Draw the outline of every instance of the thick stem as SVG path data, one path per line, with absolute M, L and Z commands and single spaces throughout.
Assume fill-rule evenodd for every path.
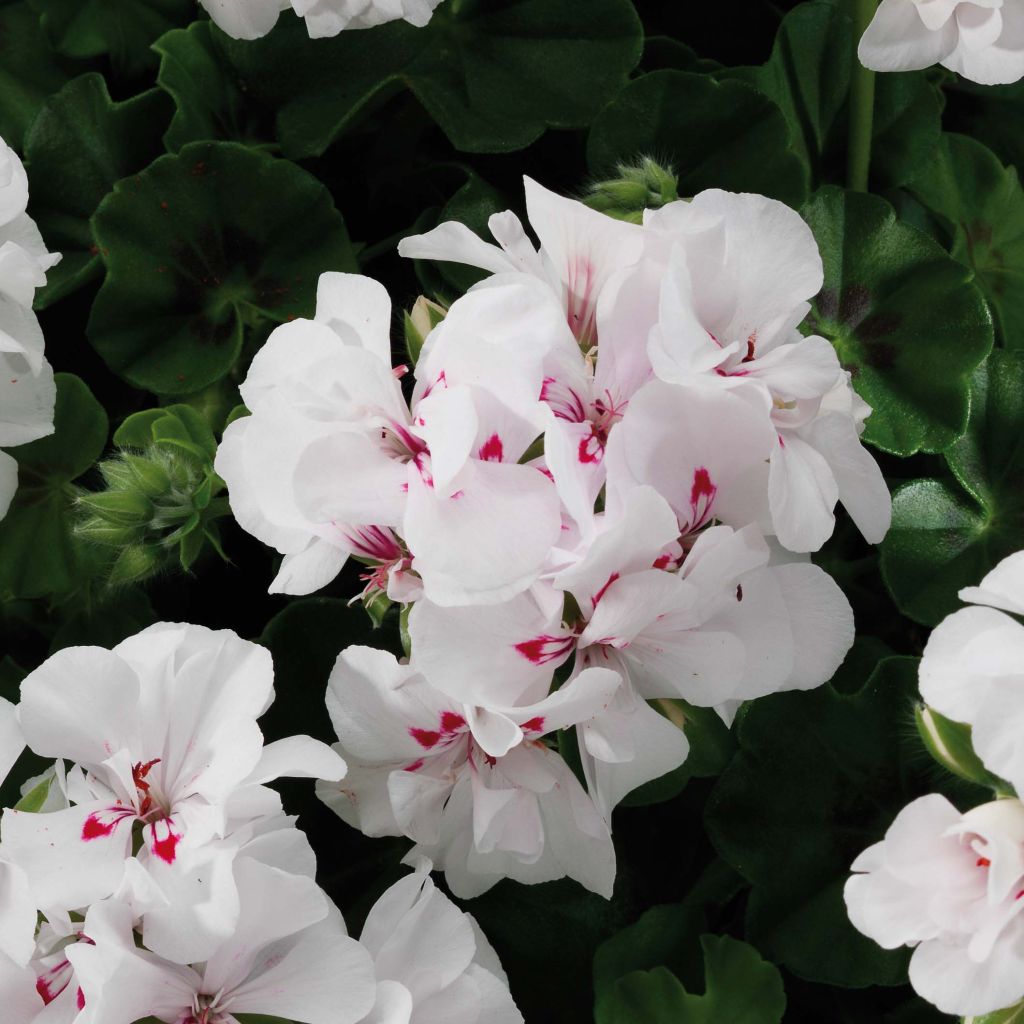
M 875 87 L 875 73 L 864 67 L 855 55 L 851 83 L 847 181 L 850 189 L 863 192 L 868 188 L 873 126 Z M 848 0 L 854 24 L 855 47 L 874 16 L 878 0 Z

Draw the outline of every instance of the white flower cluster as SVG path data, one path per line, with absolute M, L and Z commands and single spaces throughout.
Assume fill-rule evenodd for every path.
M 984 85 L 1010 84 L 1024 78 L 1024 2 L 1020 0 L 883 0 L 859 45 L 859 59 L 869 69 L 886 72 L 924 69 L 938 63 L 968 79 Z
M 60 651 L 24 680 L 17 708 L 0 700 L 0 782 L 26 744 L 39 756 L 59 759 L 47 774 L 26 786 L 35 809 L 6 809 L 0 822 L 0 1000 L 5 1024 L 132 1024 L 150 1016 L 168 1024 L 237 1024 L 237 1014 L 269 1015 L 307 1024 L 443 1024 L 522 1024 L 495 956 L 473 921 L 432 886 L 426 860 L 382 896 L 368 917 L 360 943 L 348 937 L 340 914 L 314 880 L 316 857 L 268 781 L 285 776 L 341 780 L 347 766 L 327 745 L 300 735 L 265 745 L 256 721 L 273 700 L 273 671 L 269 652 L 228 632 L 162 622 L 108 650 L 86 646 Z
M 890 522 L 890 499 L 879 469 L 858 440 L 866 412 L 828 341 L 797 332 L 824 277 L 812 232 L 795 212 L 765 197 L 711 191 L 648 213 L 642 227 L 617 221 L 526 180 L 527 205 L 539 252 L 509 211 L 491 218 L 492 246 L 455 222 L 401 243 L 405 256 L 461 261 L 491 274 L 457 301 L 425 339 L 408 392 L 391 360 L 391 303 L 383 287 L 364 276 L 324 274 L 314 317 L 278 327 L 254 360 L 241 392 L 250 413 L 227 429 L 216 462 L 242 527 L 285 555 L 272 591 L 304 595 L 325 586 L 352 556 L 367 566 L 365 595 L 408 605 L 409 663 L 365 647 L 343 651 L 331 676 L 328 703 L 350 771 L 341 783 L 322 782 L 318 792 L 344 819 L 370 835 L 405 835 L 442 870 L 456 895 L 472 897 L 508 876 L 530 884 L 569 875 L 597 893 L 611 894 L 615 871 L 610 812 L 627 793 L 684 763 L 687 736 L 662 713 L 675 698 L 731 715 L 740 702 L 776 691 L 819 686 L 836 671 L 854 637 L 851 609 L 834 581 L 806 557 L 831 535 L 839 499 L 870 542 L 880 541 Z M 585 786 L 553 740 L 574 734 Z
M 281 12 L 290 9 L 304 19 L 310 38 L 332 37 L 347 29 L 364 29 L 401 19 L 421 28 L 426 25 L 441 0 L 199 0 L 219 28 L 234 38 L 250 40 L 262 37 L 272 30 Z
M 32 307 L 35 290 L 46 283 L 46 271 L 60 260 L 60 255 L 49 253 L 35 224 L 26 212 L 28 201 L 28 183 L 25 171 L 17 154 L 0 138 L 0 449 L 27 443 L 53 433 L 53 416 L 56 395 L 52 370 L 45 358 L 43 334 Z M 0 520 L 6 514 L 17 487 L 18 469 L 15 458 L 0 450 Z
M 851 920 L 860 931 L 884 947 L 916 946 L 910 965 L 910 979 L 917 992 L 947 1014 L 982 1015 L 1011 1006 L 1024 997 L 1024 805 L 1017 798 L 1001 798 L 961 814 L 945 797 L 930 794 L 911 803 L 898 816 L 882 841 L 868 849 L 855 862 L 845 895 Z M 1024 616 L 1024 551 L 1002 561 L 978 586 L 962 590 L 959 597 L 973 604 L 947 617 L 931 634 L 920 667 L 920 691 L 927 704 L 941 715 L 972 727 L 973 748 L 988 770 L 1024 794 L 1024 626 L 1011 615 Z

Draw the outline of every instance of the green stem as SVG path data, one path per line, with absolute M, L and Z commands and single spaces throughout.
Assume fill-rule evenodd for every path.
M 855 55 L 851 83 L 847 186 L 852 190 L 866 192 L 868 187 L 873 125 L 875 86 L 875 73 L 864 67 Z M 856 46 L 875 14 L 877 0 L 849 0 L 854 24 L 854 38 Z

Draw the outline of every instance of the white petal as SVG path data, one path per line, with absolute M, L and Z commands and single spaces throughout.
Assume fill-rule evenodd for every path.
M 404 534 L 423 582 L 427 598 L 437 604 L 496 603 L 510 599 L 533 584 L 561 530 L 558 495 L 551 481 L 531 466 L 473 461 L 467 464 L 457 479 L 458 490 L 449 498 L 438 497 L 416 474 L 411 474 Z
M 859 44 L 858 57 L 865 67 L 877 71 L 899 71 L 924 69 L 945 59 L 955 48 L 958 35 L 955 23 L 951 20 L 934 30 L 927 28 L 919 15 L 915 4 L 909 0 L 883 0 Z
M 774 532 L 785 547 L 796 552 L 817 551 L 832 534 L 835 523 L 833 510 L 838 500 L 839 488 L 828 462 L 817 450 L 787 430 L 770 456 L 769 497 Z
M 345 776 L 346 766 L 344 760 L 326 744 L 307 736 L 292 736 L 269 744 L 264 747 L 258 765 L 246 783 L 260 784 L 284 777 L 322 779 L 328 781 L 339 781 Z
M 498 246 L 485 242 L 463 224 L 456 222 L 446 222 L 424 234 L 406 237 L 398 245 L 399 254 L 407 258 L 457 262 L 495 273 L 514 271 L 518 269 L 516 261 L 508 256 Z
M 961 600 L 1002 609 L 1017 614 L 1024 615 L 1024 551 L 1019 551 L 1005 558 L 985 576 L 978 587 L 963 588 L 959 593 Z
M 54 413 L 56 398 L 56 389 L 52 368 L 43 359 L 38 367 L 33 367 L 29 354 L 7 353 L 0 351 L 0 445 L 13 447 L 51 435 L 54 431 Z
M 25 741 L 19 725 L 17 710 L 14 705 L 0 696 L 0 785 L 4 781 L 25 748 Z
M 305 596 L 320 590 L 336 578 L 348 560 L 348 551 L 319 537 L 314 537 L 302 551 L 284 555 L 278 574 L 269 587 L 269 593 Z
M 3 998 L 5 1024 L 35 1024 L 40 1011 L 40 1000 L 36 988 L 37 975 L 31 969 L 18 965 L 0 952 L 0 992 Z
M 16 460 L 5 452 L 0 451 L 0 520 L 6 516 L 18 485 L 18 464 Z
M 251 40 L 266 35 L 273 27 L 277 20 L 280 11 L 287 9 L 289 0 L 200 0 L 219 28 L 233 38 Z
M 35 934 L 38 921 L 37 905 L 31 894 L 27 876 L 19 867 L 0 858 L 0 906 L 4 907 L 0 918 L 0 963 L 7 957 L 20 967 L 28 964 L 35 946 Z
M 386 367 L 391 365 L 390 329 L 391 325 L 391 301 L 386 289 L 378 282 L 362 275 L 333 272 L 322 273 L 318 281 L 315 320 L 326 325 L 347 345 L 354 345 L 373 353 Z

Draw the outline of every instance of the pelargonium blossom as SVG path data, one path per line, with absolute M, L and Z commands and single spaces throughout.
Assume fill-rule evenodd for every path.
M 651 332 L 648 350 L 655 373 L 666 381 L 727 388 L 761 405 L 775 435 L 763 485 L 748 491 L 749 507 L 733 511 L 742 524 L 769 516 L 771 529 L 788 549 L 801 552 L 818 550 L 834 530 L 834 505 L 841 500 L 868 542 L 883 540 L 891 520 L 891 500 L 879 467 L 859 441 L 868 407 L 856 396 L 831 344 L 821 336 L 802 337 L 798 330 L 823 282 L 822 262 L 813 234 L 800 216 L 780 202 L 760 196 L 709 190 L 688 201 L 680 201 L 646 213 L 644 223 L 654 252 L 668 253 L 657 324 Z
M 156 951 L 184 962 L 202 959 L 234 927 L 240 908 L 231 873 L 231 861 L 261 827 L 281 815 L 280 796 L 263 784 L 282 775 L 341 779 L 345 763 L 325 745 L 308 737 L 293 737 L 265 745 L 256 721 L 273 699 L 273 671 L 269 652 L 226 631 L 218 632 L 197 626 L 160 623 L 108 650 L 91 646 L 61 650 L 23 681 L 18 714 L 26 742 L 37 755 L 73 761 L 64 781 L 65 807 L 42 813 L 6 809 L 0 824 L 3 854 L 27 875 L 35 905 L 49 917 L 80 910 L 115 894 L 138 901 L 147 943 Z
M 345 29 L 364 29 L 400 19 L 421 28 L 428 23 L 440 0 L 199 0 L 217 26 L 233 38 L 250 40 L 262 37 L 272 30 L 281 12 L 291 8 L 296 15 L 303 18 L 310 38 L 333 37 Z
M 979 586 L 961 589 L 960 597 L 972 604 L 948 616 L 933 630 L 925 649 L 920 668 L 920 690 L 925 702 L 945 717 L 971 725 L 973 747 L 990 772 L 1011 782 L 1019 794 L 1024 791 L 1024 755 L 1019 742 L 1024 713 L 1024 626 L 1011 615 L 1024 615 L 1024 550 L 1008 556 L 986 575 Z
M 60 260 L 60 255 L 49 253 L 35 224 L 26 212 L 29 193 L 27 175 L 16 153 L 0 138 L 0 449 L 24 444 L 52 434 L 56 393 L 52 370 L 44 355 L 44 339 L 32 306 L 35 290 L 46 283 L 46 271 Z M 0 519 L 6 514 L 17 485 L 17 463 L 10 455 L 0 450 Z
M 284 1018 L 300 1024 L 355 1024 L 369 1013 L 375 998 L 374 971 L 369 953 L 347 935 L 341 915 L 311 879 L 286 873 L 248 858 L 240 858 L 233 868 L 242 907 L 234 930 L 202 963 L 186 965 L 168 961 L 137 945 L 130 909 L 114 900 L 95 903 L 86 915 L 82 931 L 89 939 L 70 946 L 66 952 L 82 994 L 82 1015 L 76 1024 L 131 1024 L 150 1015 L 168 1024 L 237 1024 L 237 1014 L 257 1014 Z
M 369 912 L 360 937 L 361 944 L 373 957 L 377 988 L 375 1007 L 361 1024 L 449 1024 L 522 1024 L 523 1019 L 509 992 L 508 983 L 496 954 L 471 916 L 462 911 L 435 886 L 430 877 L 431 863 L 425 859 L 418 859 L 413 873 L 399 880 L 380 897 Z
M 470 293 L 455 303 L 423 347 L 411 402 L 407 403 L 390 360 L 390 300 L 381 285 L 361 276 L 336 274 L 321 278 L 316 321 L 299 320 L 277 329 L 255 359 L 240 392 L 252 414 L 228 427 L 215 464 L 228 484 L 233 511 L 246 529 L 278 548 L 287 557 L 273 589 L 305 594 L 331 580 L 351 554 L 375 564 L 384 587 L 392 570 L 413 566 L 433 599 L 446 604 L 501 600 L 531 585 L 560 533 L 559 500 L 553 483 L 537 468 L 519 462 L 543 428 L 542 357 L 558 321 L 538 284 L 518 281 Z
M 911 945 L 910 980 L 917 992 L 944 1012 L 959 1015 L 983 1015 L 1012 1005 L 1024 996 L 1024 807 L 1017 799 L 1000 799 L 962 814 L 941 795 L 919 797 L 900 812 L 882 841 L 863 852 L 851 866 L 855 873 L 845 887 L 846 908 L 855 927 L 888 950 Z
M 883 0 L 859 43 L 858 57 L 866 67 L 881 72 L 919 70 L 938 63 L 982 85 L 1010 84 L 1024 77 L 1024 7 L 1016 0 Z
M 570 876 L 591 890 L 610 897 L 615 871 L 615 855 L 607 825 L 563 758 L 542 741 L 551 732 L 596 718 L 608 706 L 621 682 L 615 672 L 594 668 L 534 705 L 510 707 L 470 707 L 442 693 L 411 666 L 398 663 L 392 654 L 370 648 L 350 646 L 339 657 L 329 682 L 328 708 L 351 771 L 341 784 L 319 784 L 317 793 L 341 817 L 370 836 L 405 835 L 418 843 L 411 856 L 427 855 L 445 874 L 451 890 L 461 898 L 479 895 L 505 876 L 530 884 Z

